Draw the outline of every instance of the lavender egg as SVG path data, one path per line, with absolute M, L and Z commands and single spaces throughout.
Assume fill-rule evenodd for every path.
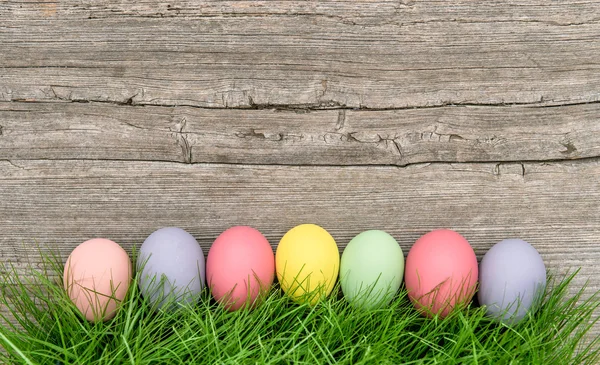
M 478 295 L 479 303 L 486 306 L 487 314 L 491 317 L 508 324 L 515 324 L 523 319 L 529 310 L 534 310 L 541 300 L 545 291 L 546 281 L 546 269 L 542 257 L 535 248 L 525 241 L 520 239 L 506 239 L 496 244 L 484 255 L 479 268 L 479 290 Z
M 192 303 L 196 301 L 205 285 L 205 263 L 203 251 L 194 237 L 183 229 L 174 227 L 166 227 L 153 232 L 144 242 L 141 246 L 137 262 L 138 270 L 142 270 L 139 280 L 140 293 L 157 309 L 163 308 L 168 302 L 169 306 L 164 309 L 171 309 L 179 303 L 184 304 Z

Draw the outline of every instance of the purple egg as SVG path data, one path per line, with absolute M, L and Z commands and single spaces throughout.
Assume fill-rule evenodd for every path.
M 153 232 L 144 242 L 141 246 L 137 262 L 138 270 L 142 269 L 139 281 L 140 292 L 156 309 L 164 307 L 167 302 L 174 305 L 178 303 L 192 303 L 197 300 L 205 284 L 205 263 L 203 251 L 194 237 L 183 229 L 174 227 L 166 227 Z
M 488 315 L 507 324 L 515 324 L 524 318 L 529 310 L 535 310 L 543 296 L 546 284 L 546 269 L 542 257 L 535 248 L 525 241 L 518 239 L 506 239 L 496 244 L 484 255 L 479 268 L 479 288 L 478 297 L 480 305 L 485 305 Z

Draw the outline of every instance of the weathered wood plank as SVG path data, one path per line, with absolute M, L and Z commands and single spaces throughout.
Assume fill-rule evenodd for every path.
M 215 163 L 283 164 L 292 165 L 402 165 L 427 162 L 488 162 L 574 159 L 600 156 L 600 103 L 549 108 L 517 106 L 507 107 L 450 107 L 384 111 L 322 110 L 301 113 L 283 110 L 243 110 L 120 106 L 104 103 L 30 103 L 0 102 L 0 159 L 104 159 Z
M 97 6 L 105 18 L 93 19 L 94 5 L 75 7 L 73 2 L 57 5 L 55 14 L 43 15 L 50 3 L 9 2 L 1 18 L 0 33 L 0 100 L 88 100 L 143 104 L 188 105 L 209 107 L 306 106 L 321 108 L 344 106 L 354 108 L 395 108 L 453 104 L 476 104 L 529 103 L 554 104 L 600 101 L 600 48 L 595 40 L 600 38 L 600 11 L 596 3 L 559 2 L 549 7 L 541 2 L 502 3 L 449 1 L 425 5 L 379 2 L 314 4 L 297 2 L 277 2 L 272 13 L 237 14 L 235 9 L 253 9 L 249 2 L 201 3 L 197 7 L 182 2 L 182 7 L 201 17 L 205 8 L 211 16 L 200 19 L 185 13 L 177 17 L 158 18 L 146 17 L 144 11 L 161 11 L 147 2 L 131 8 L 123 3 L 107 2 Z M 129 16 L 124 8 L 142 12 L 139 16 Z M 37 13 L 21 10 L 20 6 L 38 8 Z M 334 15 L 337 6 L 344 6 L 343 10 Z M 290 6 L 290 15 L 276 13 L 285 11 Z M 390 13 L 379 18 L 380 10 Z M 363 25 L 359 19 L 374 22 Z M 396 6 L 400 11 L 388 11 Z
M 561 272 L 570 268 L 583 267 L 578 285 L 591 278 L 591 289 L 600 289 L 599 242 L 600 162 L 591 160 L 574 162 L 510 164 L 447 164 L 415 165 L 404 168 L 390 167 L 315 167 L 210 165 L 151 162 L 101 161 L 29 161 L 0 162 L 0 259 L 13 261 L 24 268 L 31 259 L 35 267 L 35 241 L 43 247 L 57 249 L 65 255 L 80 242 L 95 236 L 111 238 L 127 247 L 137 246 L 156 228 L 173 225 L 185 228 L 195 235 L 206 251 L 220 232 L 233 225 L 251 225 L 261 230 L 274 246 L 286 230 L 300 223 L 315 222 L 329 230 L 342 249 L 355 233 L 368 229 L 385 229 L 396 237 L 406 252 L 420 235 L 434 228 L 445 227 L 455 229 L 465 235 L 480 255 L 494 243 L 506 237 L 522 237 L 536 246 L 551 270 Z
M 311 1 L 285 0 L 262 1 L 250 0 L 183 0 L 167 1 L 143 0 L 132 3 L 119 0 L 103 0 L 91 2 L 83 2 L 76 0 L 63 0 L 59 1 L 47 0 L 7 0 L 1 4 L 5 10 L 4 17 L 29 19 L 53 17 L 74 19 L 78 18 L 143 17 L 182 17 L 191 18 L 237 16 L 319 16 L 336 18 L 343 22 L 366 25 L 392 23 L 394 19 L 403 24 L 414 22 L 458 21 L 483 22 L 492 20 L 498 22 L 514 21 L 527 22 L 545 22 L 551 25 L 569 26 L 597 22 L 600 5 L 593 1 L 564 0 L 559 2 L 549 2 L 541 0 L 516 0 L 501 2 L 490 0 L 483 0 L 476 3 L 468 0 L 435 1 L 358 0 Z

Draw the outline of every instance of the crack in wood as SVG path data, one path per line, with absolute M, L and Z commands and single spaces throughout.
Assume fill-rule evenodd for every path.
M 0 159 L 0 161 L 6 162 L 12 166 L 14 167 L 22 170 L 26 170 L 26 168 L 17 164 L 15 164 L 12 160 L 8 159 Z
M 562 143 L 560 144 L 566 148 L 566 150 L 560 152 L 565 155 L 570 155 L 577 152 L 578 151 L 574 144 L 570 141 L 568 140 L 564 142 L 560 142 Z
M 175 126 L 176 130 L 172 130 L 172 133 L 174 133 L 178 144 L 181 148 L 183 160 L 182 162 L 188 164 L 193 163 L 193 150 L 192 152 L 193 147 L 189 139 L 189 134 L 183 131 L 187 124 L 187 120 L 184 116 Z
M 398 153 L 400 161 L 399 164 L 403 160 L 403 156 L 402 147 L 400 143 L 395 139 L 393 139 L 391 140 L 396 149 L 396 150 Z
M 247 94 L 248 105 L 219 107 L 211 106 L 202 106 L 193 104 L 181 103 L 174 104 L 142 102 L 133 102 L 138 93 L 122 101 L 94 99 L 71 99 L 68 97 L 59 96 L 52 87 L 50 87 L 55 99 L 63 102 L 84 103 L 95 103 L 112 104 L 121 106 L 142 107 L 147 106 L 171 108 L 176 107 L 185 107 L 201 109 L 218 110 L 260 110 L 303 111 L 338 110 L 367 111 L 386 111 L 407 110 L 436 109 L 450 107 L 475 107 L 508 108 L 519 106 L 533 107 L 538 108 L 553 108 L 595 104 L 600 104 L 600 100 L 584 101 L 565 101 L 561 102 L 555 101 L 547 101 L 542 98 L 538 101 L 530 102 L 477 103 L 445 102 L 436 104 L 420 105 L 411 105 L 396 107 L 378 108 L 364 107 L 366 106 L 356 107 L 348 106 L 336 101 L 323 101 L 318 103 L 298 104 L 261 104 L 255 103 L 251 97 Z M 11 103 L 46 103 L 51 102 L 46 100 L 39 100 L 14 98 L 7 101 L 0 101 Z
M 466 162 L 446 161 L 427 161 L 400 163 L 378 164 L 338 164 L 326 163 L 320 164 L 300 163 L 296 164 L 288 163 L 270 163 L 248 162 L 197 162 L 193 161 L 189 158 L 184 161 L 155 159 L 149 160 L 114 158 L 62 158 L 54 159 L 50 158 L 16 159 L 20 161 L 53 161 L 64 162 L 81 161 L 104 162 L 148 163 L 182 164 L 204 166 L 260 166 L 322 168 L 397 168 L 402 169 L 417 166 L 427 167 L 433 165 L 450 165 L 454 166 L 467 165 L 494 165 L 494 171 L 498 170 L 501 166 L 515 164 L 520 165 L 521 175 L 526 173 L 526 164 L 538 164 L 543 166 L 550 164 L 577 164 L 600 163 L 600 155 L 575 159 L 522 160 L 523 161 L 470 161 Z M 17 165 L 12 160 L 4 159 L 0 159 L 0 162 L 6 162 L 15 167 L 26 170 L 25 167 Z
M 256 138 L 264 140 L 277 141 L 281 141 L 285 139 L 289 135 L 281 133 L 276 133 L 268 134 L 263 132 L 259 132 L 253 128 L 248 131 L 239 131 L 235 133 L 235 136 L 242 139 L 249 138 Z
M 432 131 L 419 132 L 413 133 L 407 136 L 420 141 L 450 142 L 469 142 L 475 144 L 489 144 L 496 145 L 501 144 L 506 142 L 506 138 L 502 138 L 495 135 L 479 138 L 471 138 L 465 137 L 456 133 L 442 133 L 438 132 L 439 125 L 435 125 Z
M 449 134 L 449 141 L 453 142 L 454 141 L 464 141 L 467 139 L 457 134 Z
M 495 175 L 499 176 L 503 174 L 501 170 L 502 170 L 502 166 L 511 167 L 509 166 L 514 166 L 518 168 L 518 175 L 519 175 L 523 177 L 527 174 L 526 173 L 525 163 L 521 162 L 514 162 L 510 161 L 512 162 L 497 162 L 494 168 L 494 175 Z M 535 163 L 532 161 L 527 161 L 530 163 Z M 565 160 L 560 160 L 563 161 Z
M 335 128 L 336 131 L 339 131 L 343 129 L 345 125 L 346 115 L 346 110 L 343 109 L 338 112 L 338 116 L 337 121 Z
M 190 164 L 193 162 L 192 146 L 190 145 L 188 137 L 185 133 L 179 133 L 178 136 L 184 160 L 185 163 Z

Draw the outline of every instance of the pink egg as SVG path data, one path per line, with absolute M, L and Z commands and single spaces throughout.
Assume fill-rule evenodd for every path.
M 443 317 L 447 316 L 453 308 L 467 304 L 472 298 L 476 289 L 478 274 L 478 265 L 476 256 L 472 248 L 466 239 L 458 233 L 451 230 L 440 229 L 429 232 L 418 239 L 408 253 L 405 270 L 405 282 L 409 297 L 417 309 L 427 316 L 432 316 L 438 314 Z
M 268 241 L 260 232 L 253 228 L 245 226 L 236 226 L 225 231 L 215 240 L 210 249 L 207 257 L 206 270 L 207 280 L 213 297 L 230 310 L 236 310 L 254 305 L 261 294 L 267 293 L 274 280 L 275 264 L 273 251 Z
M 90 321 L 105 321 L 114 317 L 128 290 L 132 277 L 132 264 L 127 252 L 116 243 L 108 239 L 96 238 L 82 243 L 73 250 L 66 262 L 63 275 L 63 284 L 70 298 L 86 319 Z

